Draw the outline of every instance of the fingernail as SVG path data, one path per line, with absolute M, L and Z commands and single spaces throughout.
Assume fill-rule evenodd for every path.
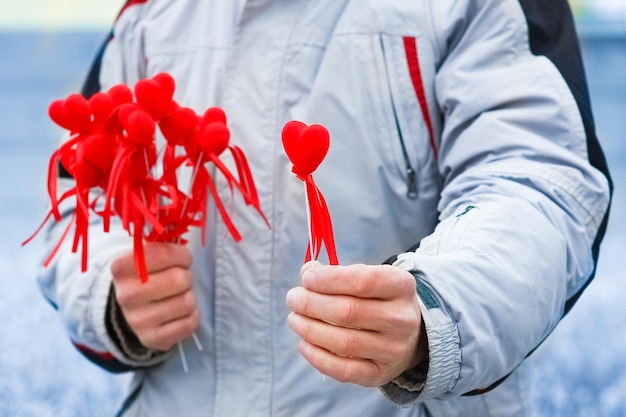
M 309 261 L 302 265 L 300 272 L 301 275 L 305 272 L 317 266 L 322 264 L 318 261 L 314 260 L 313 261 Z
M 295 306 L 296 300 L 295 287 L 287 292 L 285 299 L 286 304 L 291 310 Z
M 306 270 L 302 273 L 301 278 L 302 283 L 305 288 L 310 288 L 314 282 L 315 280 L 315 276 L 313 271 L 312 268 Z
M 297 320 L 296 313 L 292 312 L 287 316 L 287 317 L 286 321 L 288 326 L 293 329 L 293 325 L 295 320 Z

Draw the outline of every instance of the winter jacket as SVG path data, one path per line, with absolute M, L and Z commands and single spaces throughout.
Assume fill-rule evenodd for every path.
M 128 237 L 118 229 L 105 234 L 97 223 L 90 235 L 88 272 L 80 273 L 80 257 L 63 250 L 39 279 L 43 291 L 65 318 L 71 339 L 90 358 L 111 371 L 135 370 L 133 386 L 123 416 L 386 416 L 525 415 L 524 394 L 516 368 L 547 337 L 593 276 L 610 200 L 610 179 L 595 133 L 576 34 L 566 0 L 510 0 L 251 0 L 244 2 L 181 0 L 128 0 L 86 83 L 85 94 L 123 82 L 130 85 L 164 70 L 176 79 L 175 100 L 200 112 L 213 105 L 226 109 L 232 142 L 245 151 L 257 185 L 261 206 L 272 228 L 240 200 L 231 204 L 233 220 L 244 238 L 238 244 L 230 236 L 211 202 L 205 246 L 196 230 L 189 235 L 196 291 L 203 320 L 196 334 L 205 348 L 200 352 L 191 339 L 182 343 L 190 370 L 185 374 L 176 350 L 165 356 L 142 349 L 104 313 L 117 307 L 110 297 L 112 258 L 132 247 Z M 430 351 L 427 368 L 410 370 L 379 389 L 339 383 L 319 374 L 297 353 L 298 337 L 286 327 L 285 292 L 297 285 L 308 239 L 304 188 L 283 151 L 280 134 L 283 124 L 293 119 L 326 125 L 331 135 L 330 152 L 313 175 L 329 206 L 340 264 L 378 264 L 393 256 L 393 263 L 414 273 Z M 224 178 L 214 175 L 223 201 L 234 198 Z M 64 228 L 57 225 L 50 230 L 52 244 Z M 503 384 L 481 396 L 465 395 L 479 393 L 504 379 Z

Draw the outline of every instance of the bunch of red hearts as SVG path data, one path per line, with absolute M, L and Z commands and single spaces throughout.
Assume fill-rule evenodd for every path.
M 239 190 L 246 204 L 251 206 L 267 221 L 261 210 L 255 185 L 244 153 L 240 148 L 230 143 L 230 135 L 225 114 L 220 108 L 212 107 L 200 116 L 190 108 L 179 106 L 174 99 L 175 81 L 168 73 L 160 73 L 151 78 L 139 80 L 132 91 L 127 85 L 117 85 L 105 92 L 99 92 L 87 99 L 78 94 L 73 94 L 64 99 L 52 102 L 49 107 L 49 115 L 52 120 L 70 133 L 70 138 L 53 153 L 49 161 L 48 188 L 51 209 L 39 229 L 24 244 L 29 243 L 51 216 L 58 222 L 61 218 L 59 206 L 64 200 L 75 197 L 76 209 L 62 236 L 44 263 L 47 267 L 74 224 L 75 229 L 72 251 L 77 252 L 81 248 L 81 265 L 84 272 L 87 268 L 89 215 L 93 213 L 103 218 L 104 232 L 110 231 L 111 216 L 119 216 L 124 229 L 133 237 L 136 268 L 142 281 L 147 281 L 142 241 L 184 242 L 182 236 L 192 227 L 206 228 L 207 197 L 210 193 L 232 237 L 238 242 L 241 237 L 218 195 L 212 178 L 205 164 L 211 162 L 224 176 L 231 190 Z M 57 191 L 58 169 L 59 164 L 75 179 L 75 186 L 59 197 Z M 176 171 L 184 164 L 194 167 L 188 192 L 179 189 Z M 237 168 L 236 178 L 218 157 L 227 149 L 231 152 Z M 158 127 L 166 141 L 161 161 L 161 166 L 157 168 L 158 154 L 154 138 Z

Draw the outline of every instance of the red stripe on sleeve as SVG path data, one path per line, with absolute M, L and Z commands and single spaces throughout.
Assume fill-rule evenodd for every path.
M 114 356 L 111 353 L 107 352 L 99 352 L 92 349 L 84 345 L 77 343 L 73 342 L 76 348 L 87 355 L 96 356 L 103 360 L 108 361 L 116 360 Z
M 404 45 L 409 72 L 412 82 L 422 113 L 426 125 L 428 130 L 430 144 L 436 161 L 438 158 L 438 151 L 434 136 L 432 122 L 426 99 L 425 91 L 418 58 L 416 40 L 414 37 L 403 37 Z

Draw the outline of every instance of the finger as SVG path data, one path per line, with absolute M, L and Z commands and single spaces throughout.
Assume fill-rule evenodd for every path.
M 157 272 L 174 267 L 187 268 L 191 267 L 192 259 L 191 254 L 187 247 L 179 244 L 159 242 L 146 242 L 144 246 L 146 265 L 148 273 L 152 273 Z M 114 277 L 131 276 L 136 276 L 137 272 L 134 259 L 133 252 L 130 251 L 117 258 L 111 265 L 111 272 Z
M 191 290 L 193 286 L 193 274 L 187 269 L 177 268 L 173 268 L 168 270 L 150 274 L 148 282 L 143 283 L 134 277 L 114 278 L 114 286 L 116 298 L 120 305 L 127 308 L 148 303 L 160 301 L 186 292 Z
M 348 327 L 365 329 L 375 331 L 384 331 L 391 328 L 400 328 L 413 326 L 418 313 L 413 309 L 405 310 L 398 307 L 391 308 L 387 306 L 388 302 L 377 299 L 361 298 L 345 295 L 334 295 L 322 294 L 310 291 L 302 287 L 297 287 L 290 290 L 286 296 L 286 304 L 293 311 L 304 316 Z
M 192 335 L 196 330 L 200 322 L 200 314 L 198 309 L 194 309 L 190 315 L 168 322 L 158 327 L 141 332 L 137 335 L 142 344 L 149 348 L 166 351 L 170 349 L 176 343 Z
M 161 301 L 148 304 L 139 308 L 126 309 L 122 308 L 126 321 L 136 333 L 140 332 L 144 329 L 148 329 L 160 326 L 172 321 L 178 320 L 191 315 L 197 307 L 196 299 L 192 291 L 188 291 L 184 293 Z
M 338 356 L 322 348 L 309 343 L 305 341 L 301 341 L 298 348 L 302 356 L 315 368 L 323 374 L 343 383 L 353 383 L 368 387 L 374 387 L 382 385 L 388 381 L 381 377 L 381 370 L 375 362 L 368 360 Z
M 406 343 L 396 343 L 388 338 L 383 336 L 379 333 L 361 329 L 348 328 L 309 318 L 292 312 L 287 319 L 288 326 L 305 341 L 340 356 L 358 359 L 369 359 L 377 362 L 388 363 L 392 362 L 397 358 L 407 354 Z
M 303 270 L 302 275 L 302 282 L 304 287 L 312 291 L 327 294 L 340 294 L 351 295 L 362 298 L 392 299 L 415 293 L 415 280 L 410 273 L 400 268 L 389 265 L 357 265 L 339 266 L 317 265 Z
M 300 275 L 301 275 L 306 271 L 317 266 L 321 266 L 322 264 L 318 261 L 314 260 L 310 260 L 312 261 L 309 261 L 304 264 L 303 265 L 300 270 Z

